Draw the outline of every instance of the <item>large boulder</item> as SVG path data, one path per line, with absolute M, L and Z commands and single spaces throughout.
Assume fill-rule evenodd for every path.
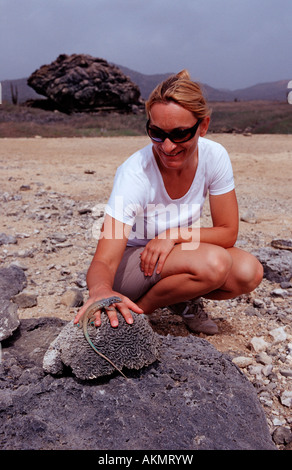
M 139 88 L 125 75 L 121 71 L 118 67 L 109 64 L 106 60 L 99 58 L 95 58 L 89 55 L 79 54 L 68 55 L 62 54 L 54 61 L 48 65 L 43 65 L 30 76 L 27 82 L 29 86 L 35 90 L 38 94 L 46 96 L 51 104 L 51 106 L 64 112 L 91 112 L 103 109 L 115 109 L 123 111 L 130 111 L 132 107 L 141 105 L 140 92 Z
M 140 370 L 128 370 L 126 379 L 116 373 L 111 376 L 85 381 L 73 377 L 68 370 L 58 377 L 45 373 L 42 366 L 43 357 L 48 347 L 64 327 L 64 322 L 59 319 L 43 318 L 23 320 L 17 333 L 3 344 L 2 359 L 0 366 L 0 412 L 1 450 L 25 450 L 29 449 L 56 450 L 100 450 L 105 449 L 109 452 L 116 449 L 131 450 L 238 450 L 277 449 L 272 441 L 264 414 L 254 388 L 243 374 L 226 355 L 220 353 L 205 340 L 194 336 L 182 337 L 161 337 L 161 355 L 159 360 Z

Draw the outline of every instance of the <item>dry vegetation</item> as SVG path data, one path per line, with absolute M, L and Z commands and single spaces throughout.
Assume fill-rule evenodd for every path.
M 146 118 L 143 112 L 136 114 L 122 114 L 115 112 L 108 113 L 104 112 L 88 114 L 84 113 L 76 113 L 69 115 L 54 111 L 46 111 L 21 105 L 20 106 L 4 103 L 0 108 L 0 137 L 32 137 L 36 136 L 47 137 L 79 137 L 120 136 L 134 136 L 145 135 L 145 126 Z M 210 103 L 212 110 L 212 118 L 209 132 L 222 133 L 245 133 L 250 132 L 254 134 L 292 134 L 292 106 L 284 102 L 255 101 L 243 102 L 218 102 Z

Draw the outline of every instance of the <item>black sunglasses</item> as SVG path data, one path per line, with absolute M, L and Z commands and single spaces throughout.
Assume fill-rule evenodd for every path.
M 150 120 L 147 121 L 146 126 L 147 134 L 153 141 L 158 142 L 164 142 L 167 137 L 170 140 L 174 143 L 181 143 L 186 142 L 193 138 L 196 133 L 199 126 L 202 120 L 199 119 L 193 127 L 181 130 L 182 129 L 175 129 L 169 133 L 168 133 L 157 127 L 150 127 Z

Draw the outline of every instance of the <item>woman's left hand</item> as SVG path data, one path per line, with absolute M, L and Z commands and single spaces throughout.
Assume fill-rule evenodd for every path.
M 141 269 L 144 273 L 145 276 L 150 276 L 153 274 L 156 264 L 157 264 L 156 274 L 160 274 L 161 273 L 163 266 L 168 255 L 171 251 L 175 245 L 175 241 L 169 238 L 165 238 L 161 239 L 159 238 L 154 238 L 148 242 L 141 254 Z

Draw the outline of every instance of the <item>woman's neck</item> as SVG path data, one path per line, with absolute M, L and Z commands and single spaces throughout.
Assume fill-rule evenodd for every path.
M 158 167 L 162 177 L 164 184 L 166 190 L 171 199 L 178 199 L 184 196 L 189 190 L 192 184 L 195 177 L 198 165 L 198 152 L 196 151 L 194 158 L 183 166 L 179 168 L 167 168 L 162 165 L 160 160 L 154 154 Z

